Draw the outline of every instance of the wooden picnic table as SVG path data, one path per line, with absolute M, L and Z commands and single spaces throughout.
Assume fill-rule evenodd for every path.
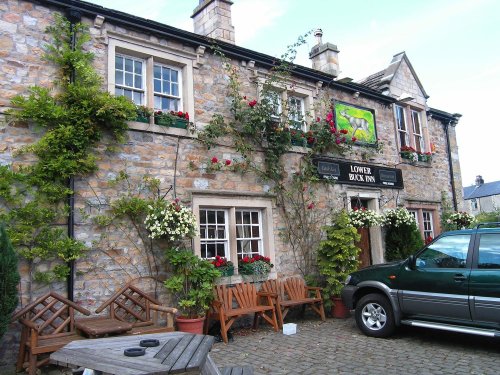
M 97 339 L 81 340 L 72 342 L 51 354 L 50 359 L 52 363 L 67 367 L 81 367 L 101 371 L 106 374 L 127 375 L 142 375 L 153 374 L 157 375 L 178 374 L 220 374 L 210 358 L 209 353 L 214 342 L 214 337 L 206 335 L 197 335 L 178 332 L 112 337 Z M 124 350 L 131 348 L 140 348 L 140 341 L 147 339 L 158 339 L 161 345 L 154 347 L 147 347 L 143 356 L 129 357 L 124 355 Z

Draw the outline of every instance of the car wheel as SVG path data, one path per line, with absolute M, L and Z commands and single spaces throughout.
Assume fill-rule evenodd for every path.
M 378 337 L 388 337 L 395 331 L 395 322 L 392 307 L 388 299 L 384 296 L 380 294 L 368 294 L 360 299 L 356 306 L 355 313 L 355 317 L 358 328 L 367 336 Z

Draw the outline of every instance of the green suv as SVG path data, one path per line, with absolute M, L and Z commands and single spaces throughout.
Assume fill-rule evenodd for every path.
M 417 253 L 402 261 L 370 266 L 349 275 L 342 291 L 342 299 L 349 309 L 355 309 L 355 319 L 360 330 L 368 336 L 387 337 L 401 324 L 495 337 L 500 337 L 500 223 L 483 223 L 473 229 L 445 232 Z

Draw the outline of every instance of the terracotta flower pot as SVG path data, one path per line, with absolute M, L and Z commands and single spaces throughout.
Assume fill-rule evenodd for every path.
M 203 327 L 205 319 L 205 317 L 197 318 L 176 317 L 177 326 L 179 331 L 184 332 L 198 334 L 202 334 L 203 332 Z
M 335 318 L 344 319 L 349 317 L 350 313 L 340 297 L 332 297 L 332 300 L 333 304 L 331 310 L 332 317 Z

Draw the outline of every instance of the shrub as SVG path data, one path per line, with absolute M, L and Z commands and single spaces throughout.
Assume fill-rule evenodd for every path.
M 385 239 L 386 250 L 385 257 L 387 261 L 404 259 L 418 250 L 424 245 L 421 235 L 414 218 L 405 208 L 399 208 L 394 210 L 389 210 L 385 213 L 384 218 L 386 230 Z
M 17 264 L 17 257 L 8 237 L 4 226 L 0 224 L 0 338 L 3 336 L 7 329 L 11 318 L 11 314 L 15 309 L 18 303 L 18 292 L 17 287 L 20 280 Z

